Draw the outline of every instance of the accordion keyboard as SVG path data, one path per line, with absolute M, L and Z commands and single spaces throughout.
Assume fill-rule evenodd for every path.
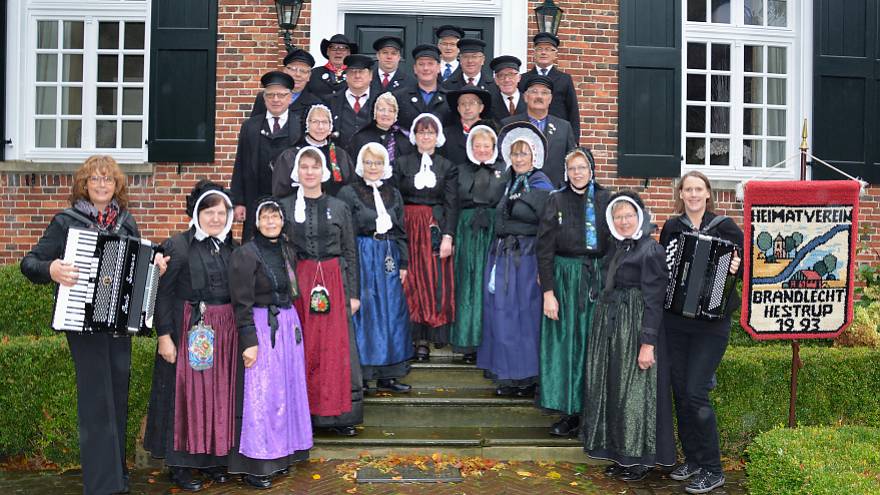
M 77 282 L 72 287 L 59 286 L 56 302 L 56 307 L 61 305 L 61 310 L 55 312 L 52 325 L 56 330 L 75 331 L 83 331 L 86 312 L 86 304 L 91 303 L 95 288 L 95 281 L 98 274 L 99 258 L 95 256 L 98 239 L 98 233 L 93 231 L 71 228 L 68 239 L 73 239 L 73 242 L 68 241 L 65 250 L 63 260 L 74 265 L 78 271 Z

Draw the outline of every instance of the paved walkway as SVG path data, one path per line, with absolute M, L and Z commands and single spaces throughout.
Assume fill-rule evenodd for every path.
M 207 495 L 238 494 L 340 495 L 344 494 L 367 495 L 399 495 L 419 494 L 442 495 L 469 495 L 564 494 L 581 495 L 606 494 L 629 495 L 655 495 L 684 494 L 683 485 L 654 472 L 643 482 L 630 484 L 607 479 L 601 474 L 602 467 L 564 463 L 552 464 L 528 462 L 493 464 L 471 459 L 471 468 L 481 470 L 482 474 L 469 474 L 462 483 L 376 484 L 357 484 L 353 478 L 354 469 L 364 463 L 314 460 L 300 466 L 288 476 L 277 478 L 271 490 L 255 491 L 237 480 L 223 485 L 211 485 L 201 492 Z M 17 494 L 38 495 L 81 495 L 81 489 L 79 473 L 49 474 L 34 472 L 0 472 L 0 493 L 7 495 Z M 132 471 L 131 493 L 138 495 L 155 495 L 181 492 L 172 486 L 164 472 L 152 470 Z M 722 489 L 714 491 L 714 495 L 746 495 L 744 474 L 740 471 L 728 473 L 728 484 Z

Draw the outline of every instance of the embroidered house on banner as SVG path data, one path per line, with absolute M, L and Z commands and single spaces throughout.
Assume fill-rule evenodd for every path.
M 835 338 L 851 323 L 853 310 L 854 266 L 858 228 L 858 198 L 860 187 L 857 181 L 824 181 L 760 182 L 754 181 L 746 184 L 744 218 L 745 222 L 743 308 L 740 324 L 757 340 L 782 339 Z

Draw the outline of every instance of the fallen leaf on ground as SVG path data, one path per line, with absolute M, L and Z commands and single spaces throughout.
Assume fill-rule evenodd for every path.
M 546 474 L 546 478 L 556 480 L 561 478 L 561 474 L 555 471 L 551 471 Z
M 521 477 L 532 477 L 533 475 L 534 474 L 528 471 L 516 471 L 516 474 Z
M 313 474 L 312 477 L 312 479 L 316 480 L 320 480 L 321 479 L 321 475 L 319 474 Z

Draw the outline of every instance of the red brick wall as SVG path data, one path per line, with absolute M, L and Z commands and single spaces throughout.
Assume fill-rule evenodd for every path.
M 230 179 L 239 126 L 250 110 L 262 73 L 278 67 L 284 52 L 284 43 L 278 31 L 273 2 L 266 0 L 219 0 L 217 80 L 216 159 L 215 164 L 157 164 L 153 176 L 134 176 L 130 178 L 132 206 L 145 237 L 158 241 L 183 228 L 187 219 L 183 215 L 185 195 L 196 180 L 206 176 L 226 182 Z M 602 183 L 613 188 L 633 188 L 640 192 L 660 225 L 672 213 L 673 195 L 672 180 L 617 178 L 617 124 L 618 2 L 612 0 L 587 2 L 572 0 L 556 0 L 566 12 L 559 33 L 562 43 L 559 53 L 559 68 L 572 74 L 579 96 L 582 119 L 582 143 L 594 150 L 598 167 L 597 175 Z M 70 187 L 70 176 L 64 175 L 1 174 L 0 179 L 0 207 L 5 213 L 0 229 L 0 264 L 17 263 L 21 256 L 36 240 L 53 214 L 63 207 Z M 880 187 L 874 186 L 862 201 L 862 220 L 869 225 L 869 244 L 880 249 Z M 720 191 L 716 200 L 719 210 L 741 221 L 742 205 L 736 202 L 733 191 Z M 294 41 L 297 46 L 307 46 L 311 3 L 306 3 Z M 529 1 L 529 37 L 535 33 L 533 10 L 540 2 Z M 880 262 L 876 255 L 862 257 L 875 263 Z

